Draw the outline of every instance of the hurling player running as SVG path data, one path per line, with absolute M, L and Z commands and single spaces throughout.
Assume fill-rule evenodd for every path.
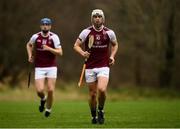
M 92 26 L 89 27 L 83 30 L 80 34 L 74 45 L 74 50 L 80 54 L 80 55 L 86 59 L 87 59 L 86 64 L 85 76 L 87 85 L 88 85 L 89 91 L 89 105 L 91 112 L 92 120 L 90 121 L 94 124 L 99 123 L 99 124 L 103 124 L 105 119 L 104 116 L 104 108 L 106 97 L 106 92 L 108 84 L 110 68 L 109 67 L 115 63 L 115 56 L 118 49 L 118 43 L 114 31 L 104 26 L 105 18 L 103 11 L 99 9 L 96 9 L 92 11 L 91 18 Z M 89 41 L 89 37 L 93 37 L 92 36 L 94 37 L 94 41 L 92 46 L 89 50 L 88 45 Z M 85 50 L 82 49 L 83 44 L 85 46 Z
M 42 112 L 45 110 L 45 116 L 47 117 L 50 115 L 53 102 L 53 94 L 54 92 L 57 75 L 57 71 L 56 56 L 61 55 L 63 54 L 62 49 L 58 35 L 50 31 L 52 23 L 51 19 L 47 18 L 43 18 L 40 22 L 40 27 L 41 31 L 33 35 L 30 39 L 26 46 L 28 55 L 28 60 L 30 63 L 34 63 L 35 67 L 35 85 L 37 93 L 41 100 L 40 101 L 39 111 Z M 47 86 L 47 94 L 46 96 L 45 89 L 45 83 Z M 35 55 L 33 55 L 33 50 L 35 53 Z

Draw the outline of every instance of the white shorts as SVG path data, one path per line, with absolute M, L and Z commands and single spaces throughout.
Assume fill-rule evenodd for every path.
M 35 67 L 35 79 L 36 79 L 47 78 L 45 77 L 50 78 L 57 78 L 57 67 L 49 67 L 41 68 L 37 67 L 36 69 Z
M 100 76 L 109 78 L 109 74 L 110 70 L 109 67 L 102 67 L 100 68 L 86 69 L 85 72 L 85 76 L 87 84 L 88 83 L 95 82 L 97 79 L 97 77 L 101 77 Z

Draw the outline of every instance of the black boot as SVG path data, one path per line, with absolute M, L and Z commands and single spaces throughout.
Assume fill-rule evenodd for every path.
M 92 122 L 91 120 L 92 124 L 97 124 L 97 117 L 92 117 Z
M 99 110 L 98 113 L 98 123 L 100 124 L 104 124 L 105 119 L 104 118 L 104 111 L 103 110 Z

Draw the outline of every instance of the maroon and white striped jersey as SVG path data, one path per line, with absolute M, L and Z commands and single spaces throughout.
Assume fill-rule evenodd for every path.
M 101 30 L 100 31 L 94 30 L 96 29 L 92 26 L 89 27 L 85 29 L 80 33 L 79 38 L 85 46 L 85 50 L 90 52 L 90 55 L 86 63 L 86 68 L 88 69 L 104 67 L 109 67 L 109 52 L 110 54 L 109 47 L 110 43 L 116 41 L 116 36 L 113 30 L 109 29 L 108 28 L 103 26 Z M 89 37 L 93 35 L 94 37 L 94 42 L 90 50 L 87 49 L 89 49 L 88 47 Z
M 52 53 L 48 51 L 43 50 L 43 45 L 46 45 L 52 48 L 60 48 L 61 46 L 59 37 L 55 33 L 49 32 L 48 31 L 48 36 L 46 37 L 45 38 L 42 34 L 42 32 L 39 32 L 35 34 L 31 37 L 29 42 L 34 43 L 35 45 L 35 58 L 34 63 L 35 61 L 35 67 L 52 67 L 57 65 L 56 62 L 56 56 Z

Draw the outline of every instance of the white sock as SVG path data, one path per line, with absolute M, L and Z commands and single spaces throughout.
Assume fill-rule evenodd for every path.
M 45 111 L 50 112 L 51 112 L 51 109 L 47 109 L 46 107 Z

